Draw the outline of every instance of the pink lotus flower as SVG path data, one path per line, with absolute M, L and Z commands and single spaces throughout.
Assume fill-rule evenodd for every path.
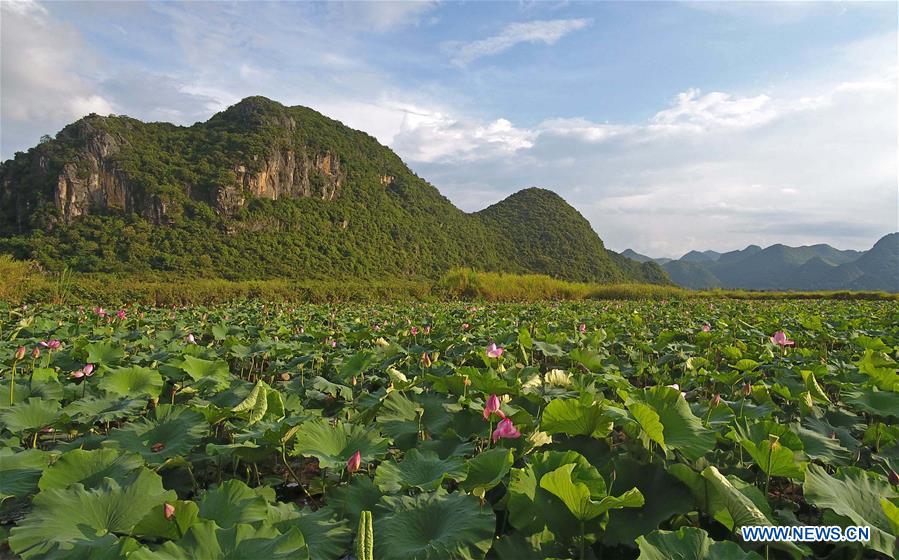
M 175 514 L 175 507 L 168 503 L 164 503 L 163 511 L 165 519 L 170 520 Z
M 119 320 L 125 320 L 126 318 L 126 313 L 124 309 L 121 309 L 117 311 L 116 315 Z
M 579 325 L 578 329 L 581 334 L 587 333 L 586 332 L 586 325 L 583 323 Z
M 48 341 L 40 341 L 40 345 L 47 348 L 51 350 L 58 350 L 61 346 L 61 342 L 57 339 L 53 339 Z
M 73 372 L 70 375 L 76 382 L 80 382 L 85 377 L 85 373 L 81 370 L 77 370 Z
M 82 369 L 83 373 L 87 376 L 91 376 L 94 370 L 94 365 L 92 364 L 86 364 Z
M 94 313 L 100 317 L 106 317 L 107 313 L 102 307 L 95 307 L 94 309 Z
M 336 348 L 337 344 L 337 341 L 335 340 L 331 340 L 331 346 L 332 348 Z
M 488 357 L 493 358 L 500 358 L 505 350 L 501 347 L 498 347 L 495 343 L 491 343 L 486 349 Z
M 464 323 L 461 325 L 462 329 L 463 330 L 468 330 L 470 326 L 468 323 Z
M 492 440 L 494 444 L 500 439 L 518 439 L 521 435 L 518 429 L 514 425 L 510 418 L 506 418 L 499 422 L 496 429 L 492 432 Z
M 484 408 L 483 415 L 485 422 L 489 419 L 492 414 L 495 414 L 501 418 L 505 419 L 505 415 L 501 409 L 501 401 L 495 394 L 491 394 L 487 400 Z
M 770 338 L 771 342 L 782 347 L 795 345 L 795 341 L 788 339 L 786 335 L 783 331 L 778 331 L 773 334 Z
M 702 332 L 708 333 L 709 331 L 710 333 L 711 328 L 709 324 L 704 324 L 702 327 Z
M 197 343 L 195 338 L 193 334 L 192 333 L 187 336 L 187 341 L 188 343 L 196 345 Z
M 415 336 L 417 335 L 419 331 L 417 326 L 413 326 L 410 331 L 413 336 Z
M 359 470 L 361 465 L 361 453 L 357 450 L 347 461 L 346 465 L 346 469 L 349 473 L 353 473 Z
M 15 360 L 18 361 L 23 360 L 26 354 L 26 348 L 23 346 L 19 346 L 15 353 Z

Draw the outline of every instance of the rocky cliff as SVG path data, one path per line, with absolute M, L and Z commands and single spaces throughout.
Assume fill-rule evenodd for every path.
M 210 167 L 210 155 L 193 147 L 186 153 L 165 153 L 178 146 L 160 148 L 160 138 L 146 138 L 158 132 L 167 137 L 180 130 L 185 137 L 196 136 L 191 129 L 205 127 L 207 123 L 199 123 L 193 127 L 149 126 L 160 130 L 136 131 L 135 121 L 126 117 L 91 115 L 67 127 L 59 136 L 4 164 L 0 170 L 0 201 L 4 202 L 7 230 L 23 231 L 38 224 L 34 222 L 40 213 L 43 225 L 70 224 L 84 215 L 116 213 L 136 214 L 156 224 L 170 223 L 173 210 L 180 214 L 180 205 L 186 201 L 205 202 L 224 215 L 231 215 L 253 198 L 272 199 L 310 197 L 331 202 L 338 197 L 346 176 L 340 155 L 304 144 L 297 134 L 297 122 L 289 116 L 273 121 L 256 122 L 255 126 L 274 135 L 264 151 L 247 150 L 241 145 L 232 146 L 224 158 L 236 163 L 229 165 L 211 181 L 195 172 L 167 174 L 155 166 L 155 160 L 184 160 L 185 167 Z M 245 106 L 230 116 L 246 119 Z M 35 191 L 34 184 L 53 185 L 50 190 Z M 45 213 L 36 212 L 43 205 Z

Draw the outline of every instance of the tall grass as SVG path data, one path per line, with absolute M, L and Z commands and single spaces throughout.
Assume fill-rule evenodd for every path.
M 343 280 L 303 280 L 279 279 L 248 281 L 232 281 L 217 279 L 184 279 L 163 274 L 150 277 L 135 275 L 122 276 L 65 272 L 54 275 L 42 273 L 35 263 L 16 261 L 0 254 L 0 301 L 12 304 L 46 302 L 91 305 L 111 305 L 133 303 L 162 306 L 173 305 L 203 305 L 253 299 L 292 302 L 381 302 L 386 301 L 481 300 L 502 302 L 598 299 L 631 300 L 693 298 L 777 299 L 874 299 L 899 301 L 899 295 L 880 292 L 760 292 L 737 290 L 692 291 L 676 287 L 644 284 L 622 284 L 606 285 L 563 281 L 542 275 L 521 275 L 458 269 L 450 271 L 435 283 L 424 280 L 388 279 L 377 281 Z

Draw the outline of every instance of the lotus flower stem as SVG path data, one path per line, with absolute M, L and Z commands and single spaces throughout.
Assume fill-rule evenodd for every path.
M 358 560 L 373 560 L 373 539 L 372 516 L 371 511 L 363 510 L 360 515 L 360 518 L 357 537 L 357 553 L 356 555 Z

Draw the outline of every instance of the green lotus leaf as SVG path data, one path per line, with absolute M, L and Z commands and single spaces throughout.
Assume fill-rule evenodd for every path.
M 598 372 L 602 370 L 604 358 L 601 354 L 589 349 L 575 348 L 569 353 L 569 357 L 574 361 L 582 365 L 592 372 Z
M 72 419 L 84 424 L 92 424 L 96 422 L 110 422 L 136 415 L 146 406 L 146 401 L 124 397 L 107 396 L 103 397 L 94 397 L 90 396 L 72 402 L 63 409 L 64 414 L 69 415 Z
M 591 489 L 587 483 L 572 480 L 572 474 L 576 466 L 575 464 L 566 464 L 544 475 L 540 481 L 540 486 L 562 500 L 576 519 L 582 522 L 591 520 L 605 513 L 611 509 L 616 509 L 628 507 L 641 507 L 644 503 L 644 499 L 639 490 L 633 488 L 618 497 L 610 496 L 604 496 L 598 500 L 593 500 L 591 496 L 597 493 L 595 489 Z
M 104 445 L 109 445 L 140 454 L 148 464 L 159 465 L 174 457 L 184 456 L 200 443 L 208 431 L 208 425 L 202 415 L 186 407 L 178 406 L 158 405 L 155 411 L 155 418 L 146 418 L 111 431 Z
M 20 435 L 26 432 L 33 432 L 52 425 L 61 417 L 60 405 L 57 401 L 31 397 L 25 402 L 18 403 L 0 412 L 0 424 L 12 433 Z
M 381 437 L 379 433 L 370 427 L 344 423 L 339 421 L 333 427 L 327 420 L 319 419 L 302 423 L 297 433 L 293 453 L 297 455 L 317 458 L 322 468 L 344 468 L 347 460 L 359 450 L 363 461 L 368 462 L 381 458 L 386 454 L 388 447 L 387 440 Z
M 841 396 L 842 400 L 849 405 L 853 405 L 858 410 L 862 411 L 885 418 L 899 418 L 899 392 L 871 390 L 857 390 L 843 389 Z
M 635 401 L 628 404 L 627 408 L 640 426 L 645 437 L 654 442 L 665 449 L 664 427 L 661 422 L 658 412 L 651 406 L 642 402 Z
M 374 523 L 375 558 L 382 560 L 466 560 L 483 559 L 492 543 L 496 519 L 490 507 L 482 507 L 478 499 L 473 496 L 456 493 L 452 494 L 434 493 L 415 496 L 386 496 L 381 499 Z
M 128 555 L 129 560 L 251 560 L 259 559 L 272 560 L 309 560 L 309 554 L 302 534 L 294 528 L 283 534 L 269 524 L 262 524 L 259 528 L 246 524 L 241 524 L 228 528 L 221 528 L 211 521 L 199 521 L 192 525 L 185 536 L 177 541 L 168 541 L 155 550 L 143 548 Z
M 402 450 L 410 449 L 418 443 L 420 428 L 419 421 L 425 409 L 398 392 L 391 392 L 382 402 L 377 418 L 377 423 L 385 434 L 389 436 L 397 447 Z
M 871 527 L 871 541 L 865 545 L 890 557 L 899 557 L 899 545 L 889 518 L 881 504 L 881 499 L 893 499 L 899 497 L 899 493 L 887 481 L 867 474 L 864 470 L 853 467 L 846 467 L 838 470 L 835 476 L 829 475 L 824 468 L 814 464 L 809 466 L 803 486 L 804 497 L 811 504 L 821 509 L 828 509 L 849 520 L 853 525 Z
M 782 444 L 775 435 L 757 442 L 746 439 L 740 439 L 740 444 L 750 455 L 758 467 L 769 476 L 781 476 L 802 480 L 807 463 L 798 459 L 802 455 Z
M 110 341 L 99 341 L 88 344 L 84 348 L 87 354 L 86 363 L 109 365 L 118 363 L 125 355 L 125 351 L 121 347 Z
M 468 492 L 480 497 L 484 496 L 486 492 L 500 483 L 509 472 L 514 462 L 513 451 L 500 448 L 493 448 L 477 455 L 467 462 L 468 473 L 461 486 Z
M 99 488 L 106 478 L 112 479 L 121 484 L 130 477 L 133 472 L 144 465 L 144 461 L 139 455 L 132 453 L 123 453 L 114 449 L 102 449 L 92 450 L 74 449 L 65 453 L 44 472 L 38 484 L 40 490 L 57 489 L 65 489 L 75 483 L 79 483 L 87 489 Z
M 350 520 L 357 520 L 363 510 L 373 510 L 383 494 L 368 476 L 353 476 L 351 480 L 347 485 L 331 488 L 327 494 L 326 503 L 345 519 Z
M 716 497 L 718 505 L 726 510 L 733 522 L 733 530 L 743 526 L 768 525 L 772 524 L 766 515 L 753 501 L 736 487 L 733 482 L 719 472 L 715 466 L 709 466 L 702 471 L 701 475 L 709 484 Z M 710 508 L 714 507 L 711 502 Z
M 176 500 L 175 492 L 164 490 L 160 476 L 142 467 L 126 483 L 122 484 L 107 478 L 100 487 L 90 490 L 77 483 L 65 489 L 57 488 L 45 490 L 35 496 L 32 511 L 11 532 L 9 543 L 12 550 L 24 558 L 38 557 L 43 555 L 55 546 L 63 550 L 69 549 L 78 544 L 86 544 L 110 534 L 130 534 L 135 525 L 155 507 L 166 501 Z
M 628 488 L 637 487 L 645 499 L 644 507 L 623 509 L 611 515 L 602 541 L 610 546 L 621 545 L 632 547 L 638 536 L 647 534 L 659 528 L 659 525 L 679 514 L 685 514 L 692 510 L 692 497 L 688 488 L 657 464 L 640 464 L 630 459 L 622 458 L 614 462 L 616 476 L 611 488 L 612 492 L 621 492 Z
M 864 355 L 856 364 L 860 371 L 868 375 L 871 379 L 872 384 L 884 391 L 899 392 L 899 364 L 894 360 L 885 352 L 866 349 Z
M 840 440 L 811 429 L 806 428 L 795 423 L 791 428 L 801 440 L 804 452 L 810 459 L 820 461 L 827 465 L 838 466 L 844 466 L 849 464 L 852 459 L 852 452 L 841 445 Z
M 98 384 L 99 388 L 109 393 L 123 397 L 147 396 L 153 398 L 158 398 L 164 384 L 163 378 L 158 370 L 136 366 L 112 369 L 103 375 Z
M 131 553 L 139 549 L 142 545 L 132 537 L 123 537 L 119 538 L 112 534 L 107 534 L 97 539 L 89 541 L 80 541 L 74 544 L 61 545 L 56 543 L 41 557 L 50 560 L 119 560 L 126 557 Z
M 182 537 L 198 519 L 198 505 L 192 501 L 176 500 L 155 506 L 132 530 L 133 535 L 143 538 L 176 540 Z M 167 506 L 174 507 L 174 512 L 167 518 L 165 509 Z
M 192 380 L 197 381 L 201 387 L 211 390 L 221 390 L 229 386 L 231 378 L 229 367 L 227 363 L 221 360 L 208 360 L 199 358 L 189 355 L 185 355 L 180 368 L 190 376 Z
M 663 445 L 680 451 L 688 459 L 695 460 L 703 456 L 714 448 L 716 440 L 714 432 L 704 427 L 701 420 L 692 413 L 689 405 L 680 391 L 672 387 L 659 386 L 645 389 L 638 394 L 637 400 L 650 406 L 657 415 L 659 421 L 663 427 Z M 653 432 L 657 430 L 657 426 L 651 425 Z M 650 433 L 645 426 L 641 420 L 641 426 Z M 629 410 L 634 413 L 630 405 Z
M 274 492 L 269 488 L 263 487 L 255 489 L 249 487 L 241 481 L 232 479 L 205 493 L 199 503 L 199 516 L 204 519 L 214 521 L 218 527 L 228 528 L 241 523 L 253 523 L 269 519 L 269 503 L 274 500 Z
M 336 512 L 329 507 L 325 507 L 313 512 L 307 508 L 302 509 L 292 504 L 277 504 L 270 515 L 274 527 L 282 533 L 286 533 L 292 528 L 299 530 L 306 542 L 311 560 L 336 560 L 344 557 L 346 550 L 350 547 L 353 538 L 351 526 L 346 520 L 338 519 Z
M 38 490 L 38 482 L 50 459 L 50 454 L 42 450 L 28 449 L 16 452 L 9 448 L 0 448 L 0 503 L 11 497 L 23 497 Z
M 571 436 L 584 435 L 601 438 L 609 434 L 613 426 L 612 421 L 604 415 L 601 406 L 595 403 L 585 404 L 576 399 L 555 399 L 548 404 L 543 412 L 540 422 L 540 429 L 551 434 L 563 433 Z
M 668 560 L 672 559 L 685 560 L 761 560 L 761 556 L 753 552 L 744 551 L 738 544 L 728 541 L 721 542 L 712 540 L 704 530 L 692 527 L 682 527 L 676 531 L 667 531 L 657 530 L 636 539 L 636 543 L 640 551 L 639 560 Z
M 450 457 L 442 460 L 435 452 L 426 451 L 422 452 L 417 449 L 409 450 L 400 463 L 384 462 L 379 465 L 376 472 L 375 483 L 383 492 L 396 492 L 405 488 L 418 488 L 424 491 L 432 491 L 440 487 L 444 479 L 460 480 L 466 476 L 466 465 L 464 459 L 457 457 Z
M 245 399 L 232 408 L 232 412 L 241 413 L 248 412 L 247 422 L 251 425 L 256 423 L 262 420 L 268 410 L 268 394 L 271 390 L 267 383 L 263 381 L 258 381 Z M 282 406 L 282 415 L 283 413 L 283 404 Z
M 580 528 L 566 504 L 558 496 L 541 485 L 542 478 L 565 465 L 573 464 L 574 467 L 568 475 L 573 484 L 582 483 L 587 487 L 590 499 L 596 501 L 607 497 L 606 483 L 599 473 L 583 456 L 576 452 L 547 451 L 533 455 L 530 464 L 521 469 L 513 468 L 509 490 L 508 509 L 512 526 L 527 535 L 540 533 L 548 528 L 558 539 L 571 540 L 580 536 Z M 596 538 L 591 530 L 587 537 Z

